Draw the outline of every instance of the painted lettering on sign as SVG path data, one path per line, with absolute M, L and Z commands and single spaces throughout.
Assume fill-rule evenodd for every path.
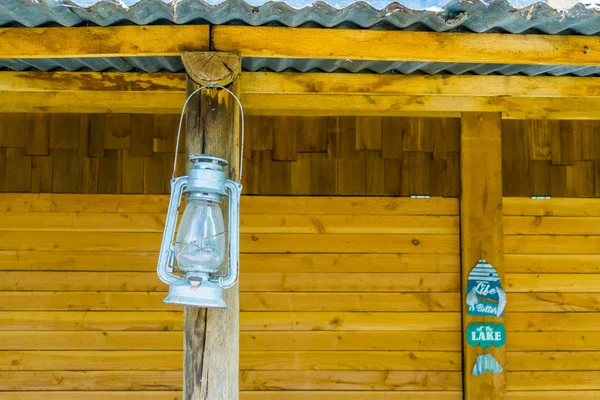
M 506 304 L 506 292 L 501 288 L 500 278 L 496 270 L 488 263 L 484 260 L 480 260 L 470 273 L 467 280 L 467 296 L 468 314 L 474 316 L 487 316 L 502 317 Z
M 503 324 L 499 323 L 470 323 L 467 330 L 466 337 L 468 344 L 474 347 L 479 346 L 483 348 L 490 348 L 492 345 L 498 348 L 502 347 L 505 343 L 506 339 L 506 331 Z

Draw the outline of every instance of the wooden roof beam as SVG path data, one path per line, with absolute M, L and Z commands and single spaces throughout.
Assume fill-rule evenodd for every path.
M 243 102 L 248 114 L 261 115 L 383 115 L 406 116 L 458 116 L 462 112 L 502 112 L 503 118 L 524 119 L 550 118 L 555 119 L 600 119 L 600 78 L 495 76 L 420 76 L 352 74 L 252 73 L 244 72 L 239 79 Z M 53 73 L 31 72 L 0 72 L 0 112 L 160 113 L 175 114 L 180 112 L 185 96 L 185 75 L 165 73 L 107 73 L 61 72 Z
M 514 64 L 537 64 L 587 66 L 600 66 L 600 37 L 594 36 L 450 33 L 339 29 L 234 26 L 217 26 L 213 28 L 212 43 L 214 50 L 239 53 L 243 57 L 338 59 L 393 61 L 448 62 Z M 57 28 L 0 28 L 0 58 L 73 58 L 96 57 L 160 56 L 178 56 L 184 51 L 200 51 L 210 49 L 211 37 L 208 25 L 172 25 L 168 26 L 133 26 Z
M 577 98 L 600 98 L 600 78 L 590 77 L 544 77 L 455 75 L 426 75 L 374 74 L 267 72 L 243 72 L 240 76 L 243 94 L 319 95 L 375 95 L 420 96 L 520 97 Z M 159 93 L 186 92 L 186 73 L 80 72 L 7 72 L 0 72 L 0 92 L 79 91 L 134 92 L 146 92 Z
M 197 51 L 208 50 L 210 46 L 210 29 L 208 25 L 186 25 L 184 26 L 124 26 L 102 27 L 62 27 L 40 28 L 0 28 L 0 58 L 82 58 L 105 57 L 162 56 L 179 56 L 184 51 Z
M 215 26 L 213 33 L 213 45 L 217 50 L 237 52 L 246 57 L 371 60 L 390 61 L 477 63 L 510 64 L 530 64 L 596 66 L 600 64 L 600 36 L 536 35 L 504 34 L 450 33 L 374 30 L 294 28 L 276 27 Z

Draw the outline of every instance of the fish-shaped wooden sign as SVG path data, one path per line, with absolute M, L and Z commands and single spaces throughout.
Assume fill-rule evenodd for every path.
M 486 372 L 491 372 L 489 373 L 495 374 L 503 372 L 503 369 L 494 357 L 490 354 L 485 354 L 483 355 L 479 355 L 477 358 L 472 371 L 472 376 L 478 376 L 482 375 Z
M 468 314 L 474 316 L 487 316 L 500 317 L 503 315 L 506 304 L 506 294 L 501 285 L 500 278 L 495 268 L 484 260 L 479 260 L 475 267 L 471 271 L 467 279 L 467 296 L 466 300 L 468 307 Z

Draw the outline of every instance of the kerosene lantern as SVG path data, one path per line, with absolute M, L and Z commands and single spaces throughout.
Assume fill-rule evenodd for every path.
M 232 287 L 238 279 L 239 231 L 239 205 L 241 185 L 236 182 L 226 179 L 223 169 L 229 162 L 213 156 L 199 154 L 188 157 L 194 165 L 187 176 L 175 178 L 171 184 L 171 195 L 158 264 L 158 276 L 164 282 L 170 285 L 168 296 L 164 299 L 165 303 L 205 307 L 227 307 L 222 298 L 223 290 Z M 220 204 L 222 197 L 229 197 L 228 215 L 228 229 L 226 230 Z M 177 229 L 176 228 L 182 195 L 186 195 L 186 206 Z M 227 258 L 229 267 L 226 276 L 216 276 Z
M 239 274 L 239 206 L 242 184 L 226 179 L 224 168 L 229 164 L 226 160 L 206 154 L 195 154 L 188 157 L 193 166 L 187 176 L 175 177 L 175 171 L 171 182 L 171 194 L 157 268 L 159 278 L 169 285 L 169 293 L 163 302 L 174 304 L 202 307 L 226 307 L 223 297 L 223 290 L 230 288 L 236 284 Z M 195 90 L 187 99 L 182 110 L 177 141 L 178 146 L 185 107 L 192 96 L 209 85 Z M 221 200 L 228 197 L 228 218 L 226 227 L 221 208 Z M 180 201 L 185 194 L 186 200 L 185 210 L 178 223 Z M 230 90 L 214 84 L 229 93 L 238 101 L 243 122 L 243 109 L 239 100 Z M 218 274 L 226 262 L 228 266 L 226 274 Z M 242 121 L 241 132 L 243 153 L 244 126 Z M 242 160 L 240 160 L 240 179 L 241 181 Z M 176 170 L 176 156 L 173 170 Z

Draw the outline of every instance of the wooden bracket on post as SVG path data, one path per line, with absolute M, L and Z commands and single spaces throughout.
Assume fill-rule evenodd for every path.
M 183 52 L 181 56 L 188 78 L 191 78 L 197 85 L 217 84 L 222 86 L 226 86 L 234 82 L 241 70 L 241 58 L 239 54 L 222 52 Z
M 239 293 L 238 284 L 232 288 L 224 290 L 223 298 L 227 305 L 226 309 L 207 309 L 195 307 L 185 307 L 184 318 L 184 400 L 237 400 L 239 396 Z M 225 90 L 214 88 L 207 88 L 194 96 L 188 103 L 186 125 L 186 154 L 208 154 L 226 159 L 229 163 L 227 170 L 228 179 L 239 180 L 239 168 L 240 146 L 239 130 L 240 116 L 237 102 Z M 202 86 L 211 83 L 225 86 L 239 97 L 239 93 L 235 80 L 241 70 L 241 58 L 237 54 L 213 52 L 188 52 L 181 55 L 187 74 L 187 96 Z M 187 162 L 188 170 L 192 164 Z
M 497 286 L 503 284 L 503 223 L 502 190 L 501 129 L 501 113 L 463 113 L 461 120 L 461 197 L 460 201 L 461 235 L 461 249 L 463 352 L 463 380 L 465 400 L 495 400 L 502 399 L 506 390 L 506 372 L 499 372 L 498 364 L 504 371 L 506 367 L 504 338 L 495 338 L 495 334 L 501 335 L 503 319 L 495 314 L 502 314 L 504 307 L 502 301 L 486 302 L 486 297 L 497 293 Z M 466 337 L 469 327 L 473 323 L 472 329 L 485 324 L 492 339 L 497 339 L 492 347 L 479 345 Z M 488 265 L 477 263 L 483 258 L 494 267 L 499 276 L 494 274 Z M 469 288 L 469 275 L 476 264 L 478 269 L 471 278 L 473 288 Z M 477 290 L 478 286 L 473 286 L 479 278 L 485 289 Z M 470 313 L 468 303 L 474 306 Z

